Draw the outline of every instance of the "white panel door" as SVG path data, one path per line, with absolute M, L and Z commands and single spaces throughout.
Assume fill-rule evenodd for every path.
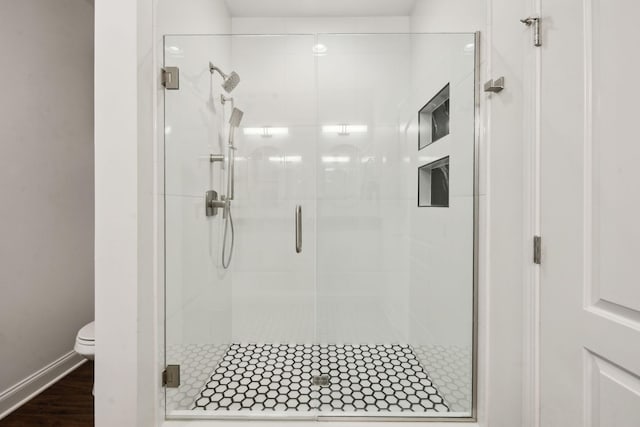
M 595 426 L 608 427 L 640 426 L 640 281 L 638 275 L 640 260 L 640 140 L 637 133 L 640 120 L 640 58 L 637 47 L 640 42 L 640 28 L 637 24 L 640 2 L 628 0 L 567 0 L 542 3 L 544 34 L 542 52 L 541 99 L 541 226 L 543 245 L 541 276 L 541 425 L 545 427 Z

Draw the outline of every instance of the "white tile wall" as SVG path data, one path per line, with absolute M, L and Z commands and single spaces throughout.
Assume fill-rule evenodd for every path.
M 358 17 L 309 17 L 305 18 L 297 17 L 257 17 L 232 17 L 232 28 L 234 34 L 298 34 L 321 33 L 398 33 L 407 32 L 409 28 L 410 17 L 406 16 Z
M 408 261 L 406 241 L 407 209 L 400 201 L 401 194 L 403 161 L 398 126 L 398 106 L 405 102 L 410 88 L 410 38 L 406 35 L 320 35 L 317 42 L 327 46 L 327 55 L 318 58 L 319 114 L 320 125 L 350 124 L 367 126 L 367 132 L 345 136 L 322 133 L 318 148 L 318 337 L 324 342 L 351 342 L 355 343 L 398 342 L 408 339 L 408 315 L 406 300 Z
M 315 272 L 316 246 L 315 231 L 316 191 L 315 168 L 316 146 L 316 123 L 315 61 L 311 52 L 314 36 L 234 37 L 232 45 L 232 64 L 243 79 L 235 92 L 236 105 L 244 111 L 243 128 L 281 127 L 287 129 L 287 134 L 268 137 L 257 135 L 245 135 L 242 128 L 237 139 L 236 194 L 233 211 L 236 222 L 236 246 L 232 267 L 234 277 L 233 298 L 233 339 L 237 342 L 315 342 Z M 294 208 L 301 204 L 303 212 L 303 251 L 299 255 L 295 251 Z

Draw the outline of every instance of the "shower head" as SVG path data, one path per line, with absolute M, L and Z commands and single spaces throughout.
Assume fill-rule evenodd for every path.
M 222 76 L 223 80 L 222 86 L 225 91 L 229 93 L 235 89 L 240 82 L 240 78 L 238 74 L 234 71 L 233 71 L 228 75 L 221 70 L 210 62 L 209 65 L 210 73 L 213 74 L 215 70 Z
M 239 127 L 241 121 L 243 117 L 243 112 L 239 109 L 234 107 L 230 118 L 229 123 L 231 126 L 236 128 Z
M 239 84 L 240 80 L 240 78 L 238 74 L 234 71 L 232 71 L 224 80 L 222 86 L 224 90 L 228 93 L 229 93 L 234 90 L 237 85 Z

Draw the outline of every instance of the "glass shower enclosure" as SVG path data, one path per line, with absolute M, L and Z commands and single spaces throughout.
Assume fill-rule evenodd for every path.
M 165 362 L 181 378 L 165 388 L 166 418 L 362 419 L 387 417 L 399 420 L 469 418 L 475 416 L 475 326 L 477 201 L 476 154 L 477 34 L 299 34 L 295 35 L 177 35 L 164 37 L 164 66 L 179 68 L 179 89 L 165 91 L 164 145 L 165 203 Z

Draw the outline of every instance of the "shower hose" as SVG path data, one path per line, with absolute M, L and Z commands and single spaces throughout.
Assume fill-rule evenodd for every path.
M 234 238 L 235 236 L 233 220 L 231 210 L 231 206 L 229 201 L 226 208 L 227 212 L 227 216 L 225 222 L 223 237 L 222 256 L 222 264 L 224 269 L 228 269 L 233 256 L 234 242 Z M 231 230 L 230 235 L 230 245 L 228 255 L 226 250 L 228 238 L 229 226 Z

